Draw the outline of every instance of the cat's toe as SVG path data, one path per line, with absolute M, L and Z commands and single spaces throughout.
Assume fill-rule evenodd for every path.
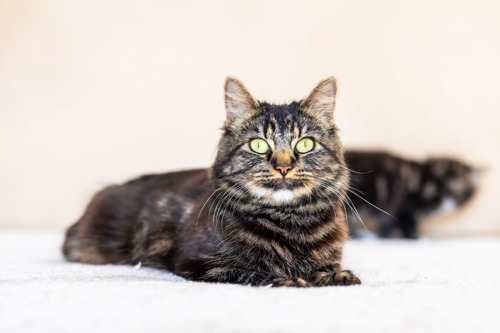
M 279 279 L 275 280 L 272 284 L 272 287 L 297 287 L 301 288 L 310 287 L 311 285 L 310 283 L 305 280 L 301 278 L 294 278 L 290 279 Z
M 361 280 L 349 270 L 343 270 L 336 274 L 334 279 L 336 283 L 334 284 L 339 285 L 347 286 L 350 285 L 357 285 L 361 284 Z
M 312 281 L 313 285 L 318 286 L 344 286 L 361 284 L 360 279 L 349 270 L 344 270 L 340 271 L 320 272 L 316 273 Z

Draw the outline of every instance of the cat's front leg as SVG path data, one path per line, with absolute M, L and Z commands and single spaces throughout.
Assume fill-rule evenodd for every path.
M 348 270 L 343 270 L 337 269 L 339 270 L 324 271 L 316 272 L 310 280 L 312 285 L 317 286 L 342 286 L 357 285 L 362 284 L 360 280 L 355 274 Z

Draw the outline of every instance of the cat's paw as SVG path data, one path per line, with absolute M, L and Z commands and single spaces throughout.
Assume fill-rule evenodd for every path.
M 328 272 L 324 272 L 318 273 L 315 277 L 313 281 L 314 285 L 321 286 L 329 286 L 333 285 L 338 286 L 342 286 L 357 285 L 361 284 L 360 279 L 349 270 L 341 270 L 343 271 Z
M 361 281 L 355 274 L 348 270 L 343 270 L 336 274 L 335 275 L 335 281 L 336 285 L 342 285 L 346 286 L 351 285 L 357 285 L 361 284 Z
M 301 278 L 292 278 L 290 279 L 278 279 L 274 280 L 271 286 L 274 287 L 298 287 L 300 288 L 311 287 L 311 284 L 305 280 Z

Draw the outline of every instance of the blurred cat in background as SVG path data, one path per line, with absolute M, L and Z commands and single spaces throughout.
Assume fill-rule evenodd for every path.
M 353 237 L 371 236 L 376 235 L 383 238 L 395 237 L 412 238 L 417 238 L 420 220 L 424 217 L 443 211 L 453 211 L 462 206 L 471 198 L 476 190 L 482 172 L 458 160 L 449 158 L 431 158 L 422 162 L 406 159 L 383 151 L 364 151 L 346 150 L 346 160 L 351 172 L 352 182 L 349 196 L 352 205 L 357 209 L 358 213 L 353 209 L 349 215 L 349 228 Z M 362 219 L 366 227 L 356 219 Z

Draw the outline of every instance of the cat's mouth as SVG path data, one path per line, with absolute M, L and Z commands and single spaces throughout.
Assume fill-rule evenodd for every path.
M 290 178 L 276 178 L 278 179 L 266 180 L 267 181 L 261 183 L 260 185 L 265 188 L 275 190 L 294 190 L 296 189 L 304 186 L 304 181 L 296 179 Z

